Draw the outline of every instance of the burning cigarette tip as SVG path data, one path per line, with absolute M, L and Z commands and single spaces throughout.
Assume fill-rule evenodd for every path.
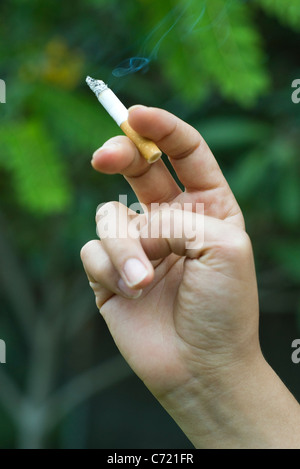
M 86 83 L 95 94 L 97 98 L 102 105 L 128 137 L 133 141 L 144 158 L 150 163 L 157 161 L 161 157 L 162 153 L 156 145 L 155 143 L 148 139 L 141 136 L 131 128 L 128 122 L 128 110 L 108 86 L 101 80 L 94 79 L 87 75 L 86 79 Z
M 86 77 L 86 82 L 90 88 L 96 95 L 98 97 L 100 93 L 101 93 L 107 89 L 108 89 L 108 87 L 102 80 L 98 80 L 94 79 L 89 76 Z

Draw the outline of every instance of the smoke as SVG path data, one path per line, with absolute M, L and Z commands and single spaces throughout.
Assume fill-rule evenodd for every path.
M 120 78 L 138 72 L 144 72 L 148 71 L 150 63 L 157 58 L 159 50 L 163 42 L 172 31 L 178 27 L 177 33 L 182 38 L 186 38 L 196 30 L 203 30 L 212 28 L 215 24 L 220 23 L 226 14 L 230 4 L 234 1 L 246 2 L 250 0 L 228 0 L 224 2 L 224 6 L 218 13 L 214 19 L 208 23 L 204 24 L 203 23 L 207 7 L 208 0 L 198 0 L 198 2 L 191 0 L 184 6 L 180 5 L 175 7 L 170 10 L 147 36 L 143 42 L 143 44 L 137 56 L 130 57 L 124 60 L 112 71 L 112 76 Z M 195 5 L 197 10 L 194 13 Z
M 118 77 L 122 77 L 129 74 L 135 73 L 143 69 L 145 72 L 148 68 L 148 65 L 150 61 L 150 58 L 144 57 L 132 57 L 130 58 L 125 60 L 120 63 L 112 72 L 113 76 Z
M 131 57 L 121 62 L 112 72 L 113 76 L 118 77 L 122 77 L 143 70 L 143 72 L 147 71 L 152 60 L 156 59 L 161 45 L 164 40 L 179 22 L 188 8 L 189 4 L 184 8 L 176 6 L 166 15 L 162 19 L 151 31 L 144 40 L 138 56 Z M 150 44 L 153 44 L 154 43 L 149 53 Z M 205 4 L 207 0 L 204 1 Z

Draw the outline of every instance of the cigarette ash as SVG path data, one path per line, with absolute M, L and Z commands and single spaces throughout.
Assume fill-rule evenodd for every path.
M 86 82 L 90 88 L 95 94 L 97 97 L 98 98 L 101 93 L 107 89 L 108 89 L 108 87 L 102 80 L 98 80 L 94 79 L 87 75 Z

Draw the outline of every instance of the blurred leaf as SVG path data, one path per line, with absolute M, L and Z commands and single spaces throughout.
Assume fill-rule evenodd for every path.
M 232 175 L 231 176 L 231 186 L 233 191 L 238 199 L 249 199 L 266 180 L 266 175 L 269 165 L 269 160 L 261 150 L 254 150 L 240 160 L 236 165 Z
M 213 82 L 218 86 L 225 97 L 236 100 L 243 105 L 252 105 L 260 95 L 268 89 L 269 83 L 268 75 L 264 63 L 264 59 L 260 43 L 260 37 L 252 22 L 250 12 L 246 4 L 239 1 L 233 1 L 225 3 L 220 0 L 213 0 L 207 3 L 205 19 L 205 28 L 199 28 L 199 51 L 206 68 Z
M 244 106 L 253 105 L 259 96 L 269 88 L 269 79 L 261 46 L 260 36 L 253 23 L 249 6 L 237 0 L 226 2 L 222 0 L 211 0 L 207 2 L 199 2 L 199 0 L 191 0 L 187 3 L 168 0 L 168 2 L 155 2 L 155 7 L 147 1 L 144 6 L 147 12 L 144 17 L 154 26 L 146 47 L 151 50 L 150 56 L 155 55 L 161 64 L 162 72 L 172 84 L 177 92 L 194 107 L 200 104 L 215 86 L 225 98 L 233 100 Z
M 238 161 L 233 170 L 231 176 L 231 184 L 233 189 L 237 196 L 246 199 L 251 199 L 252 204 L 254 195 L 259 203 L 259 197 L 265 197 L 263 202 L 268 205 L 270 215 L 275 211 L 277 216 L 285 223 L 296 224 L 299 219 L 300 190 L 299 179 L 299 172 L 296 167 L 297 159 L 297 150 L 294 144 L 284 135 L 273 136 L 269 135 L 267 140 L 263 140 L 263 144 L 258 146 L 252 151 Z
M 200 104 L 209 95 L 210 89 L 208 77 L 196 56 L 196 44 L 187 50 L 187 45 L 173 39 L 169 41 L 164 59 L 164 63 L 162 67 L 162 71 L 164 75 L 174 88 L 175 93 L 177 93 L 180 98 L 187 101 L 190 106 L 194 107 Z
M 185 28 L 185 14 L 191 10 L 191 6 L 190 1 L 187 5 L 175 0 L 168 0 L 161 2 L 157 0 L 151 1 L 147 0 L 143 0 L 140 5 L 141 11 L 141 19 L 143 22 L 145 30 L 150 31 L 144 40 L 141 50 L 139 55 L 148 58 L 151 62 L 156 60 L 162 75 L 171 86 L 181 99 L 187 100 L 190 105 L 196 105 L 206 97 L 209 90 L 208 84 L 203 73 L 198 72 L 202 70 L 201 63 L 197 59 L 198 44 L 191 40 Z M 200 3 L 197 8 L 201 11 L 202 7 Z
M 269 140 L 266 150 L 268 157 L 278 168 L 281 171 L 294 165 L 294 162 L 297 161 L 297 155 L 298 151 L 295 147 L 293 143 L 289 138 L 284 135 L 275 136 Z
M 274 15 L 283 23 L 295 29 L 296 30 L 300 30 L 300 9 L 299 0 L 287 0 L 289 1 L 281 0 L 255 0 L 256 3 L 266 10 L 266 12 L 270 13 Z
M 253 144 L 258 144 L 270 134 L 270 126 L 265 122 L 246 117 L 230 116 L 221 116 L 205 120 L 204 122 L 197 125 L 196 126 L 207 142 L 216 150 L 221 150 L 238 149 Z
M 69 204 L 71 199 L 71 193 L 70 184 L 67 178 L 61 155 L 59 155 L 50 136 L 40 122 L 36 120 L 29 120 L 25 122 L 3 126 L 0 130 L 0 139 L 2 142 L 2 150 L 0 158 L 0 165 L 10 171 L 14 182 L 13 187 L 19 202 L 22 206 L 35 213 L 47 214 L 64 211 Z
M 122 133 L 117 125 L 107 113 L 98 101 L 95 96 L 88 88 L 85 84 L 85 77 L 81 77 L 86 89 L 87 96 L 74 92 L 68 92 L 58 88 L 47 86 L 37 86 L 32 105 L 37 113 L 45 119 L 54 136 L 58 141 L 67 145 L 68 150 L 76 153 L 81 152 L 90 159 L 91 153 L 104 143 L 108 138 Z

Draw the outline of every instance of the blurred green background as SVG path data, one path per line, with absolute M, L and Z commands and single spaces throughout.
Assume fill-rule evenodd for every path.
M 116 0 L 76 0 L 69 2 L 27 0 L 9 0 L 0 3 L 0 78 L 6 81 L 6 104 L 0 104 L 0 338 L 6 342 L 7 364 L 0 364 L 0 448 L 190 448 L 191 444 L 123 361 L 96 308 L 79 256 L 82 245 L 96 236 L 94 218 L 98 203 L 118 199 L 119 194 L 128 194 L 128 204 L 136 199 L 121 176 L 105 176 L 94 172 L 90 165 L 91 154 L 108 138 L 119 133 L 119 129 L 101 107 L 85 83 L 86 74 L 106 81 L 127 106 L 138 103 L 165 108 L 195 126 L 208 141 L 244 212 L 249 232 L 254 244 L 261 306 L 261 343 L 265 356 L 296 397 L 300 399 L 300 366 L 291 362 L 291 342 L 300 335 L 300 174 L 299 149 L 300 106 L 292 102 L 292 81 L 300 76 L 299 46 L 300 0 L 165 0 L 138 0 L 131 2 Z

